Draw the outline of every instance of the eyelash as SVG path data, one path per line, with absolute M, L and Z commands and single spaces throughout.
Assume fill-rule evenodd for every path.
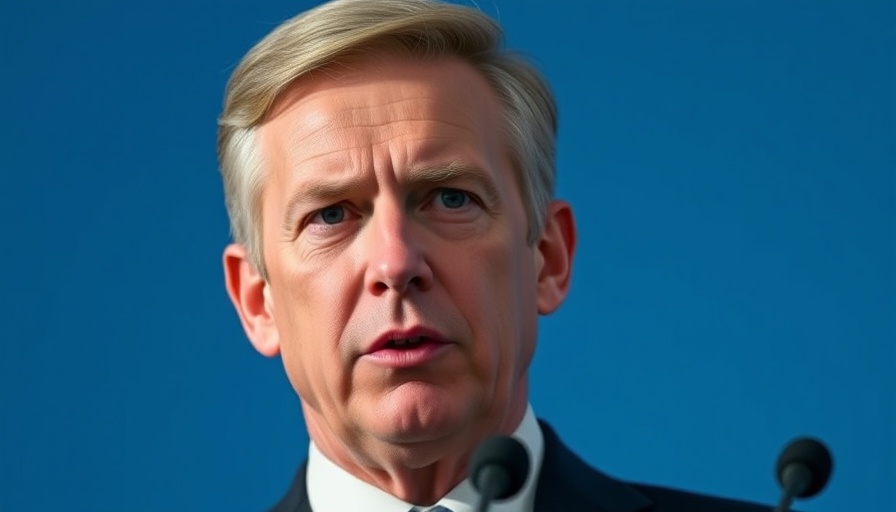
M 351 209 L 347 206 L 339 203 L 335 204 L 329 205 L 314 211 L 308 216 L 306 221 L 302 225 L 303 228 L 311 225 L 335 226 L 344 222 L 346 216 L 350 216 L 352 213 Z M 342 209 L 344 215 L 337 222 L 330 224 L 323 220 L 323 216 L 326 211 L 337 207 Z
M 471 203 L 476 203 L 474 196 L 472 193 L 460 189 L 452 188 L 438 188 L 433 191 L 431 200 L 429 203 L 435 202 L 441 198 L 443 199 L 443 206 L 449 209 L 459 209 Z M 464 197 L 464 202 L 459 208 L 451 208 L 444 204 L 444 197 L 441 195 L 447 192 L 454 193 L 461 193 Z
M 345 216 L 350 216 L 354 213 L 352 208 L 341 203 L 335 203 L 311 212 L 307 219 L 303 224 L 303 228 L 313 224 L 328 226 L 336 226 L 345 222 Z M 442 207 L 449 210 L 460 210 L 471 205 L 475 205 L 483 209 L 482 202 L 477 195 L 469 191 L 458 188 L 450 187 L 440 187 L 434 189 L 426 195 L 426 199 L 422 203 L 429 206 L 439 199 L 439 194 L 447 192 L 459 193 L 463 194 L 465 200 L 463 204 L 456 208 L 450 208 L 443 204 Z M 322 216 L 324 212 L 335 207 L 343 208 L 344 216 L 337 222 L 330 224 L 324 221 Z M 319 223 L 314 221 L 320 217 Z

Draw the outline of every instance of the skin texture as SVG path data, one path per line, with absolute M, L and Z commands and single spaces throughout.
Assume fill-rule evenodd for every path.
M 500 105 L 489 85 L 471 66 L 453 57 L 427 61 L 384 54 L 341 62 L 297 81 L 281 94 L 258 133 L 267 175 L 262 195 L 262 234 L 268 282 L 253 268 L 243 247 L 230 244 L 223 255 L 227 288 L 251 342 L 265 356 L 279 355 L 299 397 L 310 436 L 326 456 L 361 479 L 411 503 L 433 503 L 466 476 L 466 462 L 475 445 L 488 434 L 513 432 L 527 407 L 528 369 L 535 349 L 537 316 L 557 309 L 567 293 L 575 235 L 570 206 L 558 200 L 549 206 L 544 234 L 534 246 L 527 243 L 527 220 L 515 172 L 505 146 Z M 423 358 L 395 365 L 370 352 L 386 333 L 422 329 L 438 341 Z

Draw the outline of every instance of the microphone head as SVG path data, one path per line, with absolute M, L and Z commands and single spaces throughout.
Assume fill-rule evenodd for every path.
M 471 458 L 469 476 L 475 488 L 482 494 L 482 476 L 485 469 L 490 467 L 497 466 L 505 472 L 508 478 L 508 482 L 505 488 L 493 498 L 498 499 L 509 498 L 521 490 L 525 483 L 529 472 L 529 457 L 526 448 L 517 440 L 509 436 L 497 435 L 488 438 L 478 445 Z
M 804 491 L 796 496 L 803 498 L 813 496 L 821 491 L 827 483 L 831 474 L 833 465 L 832 457 L 829 450 L 821 441 L 811 438 L 800 438 L 792 441 L 787 445 L 778 458 L 776 469 L 777 477 L 780 484 L 786 488 L 783 475 L 786 467 L 797 464 L 802 465 L 808 469 L 811 475 L 811 479 Z

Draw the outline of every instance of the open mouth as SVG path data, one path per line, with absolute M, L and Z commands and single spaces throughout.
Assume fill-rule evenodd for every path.
M 401 338 L 390 340 L 385 346 L 385 348 L 390 349 L 409 349 L 414 348 L 421 345 L 426 341 L 426 337 L 412 337 L 410 338 Z
M 385 334 L 373 343 L 367 354 L 363 356 L 365 360 L 392 369 L 409 368 L 428 364 L 449 353 L 453 344 L 437 333 L 430 334 L 426 329 L 419 328 L 414 330 L 394 331 Z

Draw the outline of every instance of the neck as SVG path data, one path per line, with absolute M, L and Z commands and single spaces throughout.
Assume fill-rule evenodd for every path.
M 342 430 L 338 433 L 323 421 L 323 417 L 303 401 L 302 405 L 309 436 L 324 456 L 356 477 L 406 502 L 419 505 L 433 504 L 466 478 L 469 458 L 480 441 L 489 435 L 499 433 L 508 435 L 514 432 L 524 417 L 528 403 L 523 393 L 519 402 L 512 404 L 502 416 L 494 421 L 460 429 L 456 432 L 439 438 L 404 443 L 351 433 Z

